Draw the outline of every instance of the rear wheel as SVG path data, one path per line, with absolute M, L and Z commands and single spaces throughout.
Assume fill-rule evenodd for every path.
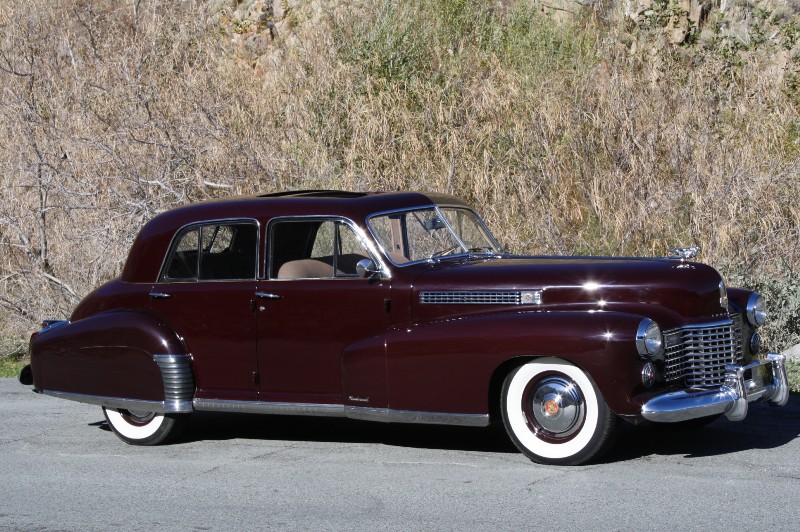
M 187 415 L 167 415 L 153 412 L 121 409 L 115 409 L 103 407 L 104 414 L 114 433 L 125 442 L 136 445 L 156 445 L 168 442 L 178 436 L 187 422 Z
M 519 367 L 506 376 L 501 395 L 501 412 L 506 430 L 514 444 L 533 461 L 544 464 L 575 465 L 587 462 L 608 448 L 612 442 L 618 420 L 605 403 L 602 395 L 588 375 L 575 366 L 557 358 L 542 358 Z

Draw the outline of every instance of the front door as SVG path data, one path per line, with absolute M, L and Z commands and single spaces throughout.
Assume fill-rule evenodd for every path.
M 267 279 L 260 283 L 257 303 L 258 341 L 258 359 L 260 375 L 260 401 L 342 405 L 343 353 L 354 346 L 375 340 L 379 344 L 389 325 L 389 279 L 359 277 L 355 265 L 361 260 L 374 258 L 367 250 L 348 222 L 339 219 L 315 218 L 273 220 L 268 235 L 270 255 Z M 375 379 L 384 379 L 385 371 L 377 370 Z M 379 364 L 386 364 L 381 356 Z
M 257 400 L 256 324 L 254 300 L 258 286 L 256 281 L 258 238 L 258 224 L 250 219 L 200 224 L 186 228 L 176 237 L 159 279 L 150 294 L 152 311 L 163 317 L 184 341 L 192 358 L 196 387 L 196 397 L 233 400 Z

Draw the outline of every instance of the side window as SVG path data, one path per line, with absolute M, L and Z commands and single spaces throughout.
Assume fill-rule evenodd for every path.
M 191 280 L 197 278 L 199 240 L 200 228 L 195 228 L 185 232 L 180 236 L 169 261 L 163 278 L 171 280 Z
M 205 225 L 189 229 L 179 236 L 161 277 L 161 281 L 228 280 L 242 280 L 255 279 L 258 242 L 258 229 L 256 223 L 232 223 L 234 224 Z
M 280 279 L 309 279 L 357 277 L 356 266 L 357 262 L 370 256 L 352 229 L 345 223 L 335 220 L 319 220 L 311 221 L 282 221 L 274 223 L 270 235 L 271 244 L 270 277 Z

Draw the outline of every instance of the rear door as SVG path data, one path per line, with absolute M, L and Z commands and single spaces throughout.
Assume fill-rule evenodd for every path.
M 254 295 L 257 289 L 257 277 L 259 226 L 255 220 L 224 220 L 206 222 L 184 228 L 175 237 L 157 283 L 150 293 L 152 311 L 163 317 L 183 339 L 191 355 L 197 388 L 196 397 L 235 400 L 255 400 L 257 396 L 256 323 L 254 309 Z

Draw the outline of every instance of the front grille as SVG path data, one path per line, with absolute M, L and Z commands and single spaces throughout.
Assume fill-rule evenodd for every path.
M 665 379 L 669 382 L 679 382 L 691 387 L 713 387 L 722 385 L 724 381 L 726 364 L 742 364 L 743 356 L 741 333 L 741 315 L 733 315 L 731 321 L 687 327 L 665 332 Z
M 518 305 L 522 303 L 522 294 L 519 292 L 488 292 L 466 291 L 444 291 L 440 292 L 422 292 L 420 295 L 420 302 L 424 304 L 505 304 Z

